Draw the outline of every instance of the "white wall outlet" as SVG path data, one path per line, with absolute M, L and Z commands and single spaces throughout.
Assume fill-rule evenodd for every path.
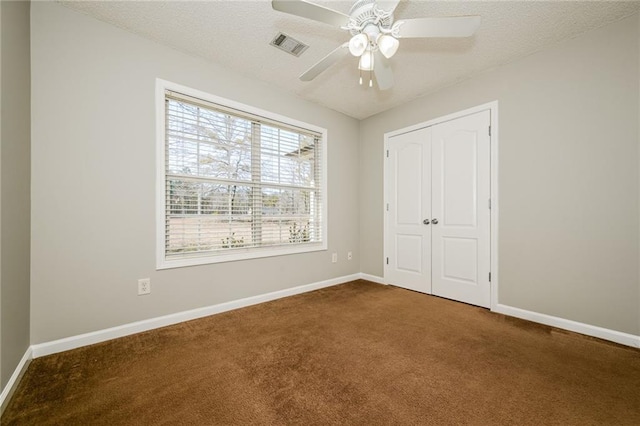
M 351 251 L 350 250 L 347 254 L 347 260 L 352 260 L 353 256 L 353 255 Z
M 138 279 L 138 295 L 144 295 L 149 294 L 151 293 L 150 278 L 146 278 L 142 279 Z
M 338 257 L 337 253 L 333 253 L 332 256 L 332 263 L 337 263 L 338 259 Z

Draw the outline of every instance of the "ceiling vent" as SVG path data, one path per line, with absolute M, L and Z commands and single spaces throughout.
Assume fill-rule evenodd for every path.
M 284 51 L 297 57 L 301 55 L 309 46 L 283 33 L 278 33 L 275 37 L 270 44 Z

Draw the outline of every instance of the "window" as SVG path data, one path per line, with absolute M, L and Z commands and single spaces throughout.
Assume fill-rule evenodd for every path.
M 325 130 L 166 82 L 158 80 L 158 206 L 158 269 L 295 253 L 326 249 L 326 235 Z

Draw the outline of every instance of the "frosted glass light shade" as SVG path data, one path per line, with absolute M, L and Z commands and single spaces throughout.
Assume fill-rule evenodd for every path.
M 391 58 L 397 51 L 399 46 L 399 41 L 391 35 L 382 34 L 377 38 L 377 43 L 378 47 L 383 55 L 387 58 Z
M 366 34 L 361 33 L 354 36 L 350 39 L 349 46 L 349 50 L 352 55 L 357 57 L 362 55 L 368 47 L 369 43 L 368 38 Z
M 367 49 L 362 55 L 360 58 L 359 65 L 359 69 L 365 71 L 372 71 L 374 66 L 373 61 L 373 56 L 371 50 Z

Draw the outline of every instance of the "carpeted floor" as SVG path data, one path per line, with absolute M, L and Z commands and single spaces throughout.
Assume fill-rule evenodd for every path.
M 640 425 L 640 351 L 496 314 L 486 310 L 393 287 L 358 281 L 33 360 L 2 418 L 2 425 L 107 425 L 310 424 L 493 425 Z

